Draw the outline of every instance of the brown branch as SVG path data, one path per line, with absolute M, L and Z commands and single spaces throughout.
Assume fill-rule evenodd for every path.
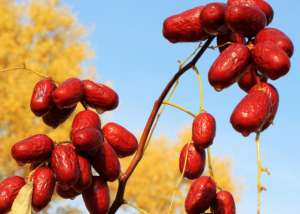
M 125 173 L 120 176 L 118 190 L 114 201 L 109 211 L 109 214 L 114 214 L 118 210 L 121 205 L 125 203 L 124 195 L 127 182 L 131 175 L 142 158 L 144 154 L 144 148 L 150 132 L 158 112 L 164 100 L 171 89 L 176 82 L 183 74 L 194 66 L 209 46 L 214 38 L 215 37 L 210 37 L 201 48 L 195 55 L 187 64 L 180 68 L 166 86 L 160 96 L 154 104 L 152 111 L 149 117 L 140 139 L 139 145 L 136 153 Z

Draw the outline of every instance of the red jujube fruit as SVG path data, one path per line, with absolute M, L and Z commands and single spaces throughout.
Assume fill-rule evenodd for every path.
M 247 136 L 253 132 L 259 132 L 266 123 L 270 117 L 271 104 L 271 100 L 268 94 L 262 91 L 251 91 L 248 95 L 244 97 L 236 107 L 233 112 L 230 119 L 232 125 L 234 129 L 242 134 L 242 135 Z
M 195 42 L 207 39 L 209 35 L 205 32 L 200 19 L 200 16 L 203 9 L 203 5 L 198 7 L 194 8 L 175 15 L 169 17 L 164 21 L 163 26 L 163 33 L 164 37 L 172 43 L 185 42 Z
M 96 109 L 99 113 L 101 113 L 105 111 L 109 111 L 114 109 L 117 108 L 117 107 L 119 103 L 119 99 L 118 95 L 114 90 L 107 86 L 103 84 L 93 82 L 93 81 L 88 80 L 84 80 L 83 82 L 82 80 L 84 91 L 84 99 L 87 104 L 91 107 Z
M 135 136 L 125 128 L 122 126 L 115 123 L 110 122 L 105 125 L 102 130 L 105 138 L 107 141 L 113 148 L 119 157 L 125 157 L 131 155 L 136 151 L 138 146 L 138 142 Z
M 66 121 L 76 108 L 76 106 L 75 106 L 71 108 L 60 109 L 58 108 L 54 105 L 47 114 L 44 115 L 42 119 L 45 124 L 53 128 L 55 128 L 59 126 L 61 124 Z
M 217 35 L 217 44 L 219 47 L 219 51 L 221 52 L 225 50 L 226 48 L 230 46 L 230 42 L 233 43 L 245 44 L 245 38 L 240 34 L 233 32 L 232 31 L 228 29 L 225 33 L 222 33 Z M 227 43 L 229 44 L 226 44 Z
M 31 106 L 31 111 L 37 116 L 41 116 L 45 114 L 49 111 L 53 104 L 52 95 L 53 92 L 56 88 L 56 86 L 52 79 L 46 78 L 48 79 L 44 79 L 37 82 L 35 86 L 32 94 L 30 108 Z
M 289 37 L 283 32 L 278 29 L 274 28 L 265 28 L 258 33 L 255 38 L 255 42 L 256 44 L 261 43 L 268 41 L 273 43 L 284 50 L 290 58 L 293 54 L 294 48 L 293 43 Z
M 179 168 L 181 173 L 182 173 L 184 168 L 184 176 L 189 179 L 195 179 L 199 177 L 203 172 L 205 168 L 205 159 L 206 155 L 205 154 L 205 150 L 201 148 L 197 148 L 193 143 L 189 144 L 186 144 L 181 151 L 179 161 Z
M 195 145 L 200 148 L 205 149 L 210 146 L 213 142 L 215 136 L 216 130 L 216 122 L 214 117 L 210 114 L 206 112 L 205 112 L 198 114 L 195 118 L 193 122 L 192 131 L 192 139 Z
M 216 35 L 225 31 L 227 27 L 226 28 L 225 21 L 225 14 L 226 4 L 217 2 L 213 2 L 215 3 L 210 3 L 205 6 L 201 12 L 200 19 L 202 25 L 204 30 L 208 33 L 212 35 Z
M 271 42 L 265 41 L 267 42 L 256 44 L 253 50 L 252 49 L 252 54 L 254 62 L 259 70 L 267 75 L 270 79 L 275 80 L 287 74 L 290 68 L 290 60 L 288 56 L 284 50 L 273 43 Z
M 105 180 L 99 176 L 93 176 L 93 181 L 91 186 L 85 191 L 82 194 L 85 204 L 86 207 L 90 213 L 91 214 L 105 214 L 108 212 L 109 206 L 110 201 L 109 188 Z
M 232 194 L 226 191 L 222 191 L 218 192 L 212 206 L 211 205 L 214 214 L 235 214 L 236 212 L 235 203 Z
M 74 189 L 78 192 L 82 192 L 90 186 L 92 182 L 92 178 L 91 165 L 89 161 L 89 160 L 84 157 L 80 155 L 78 155 L 78 159 L 80 171 L 80 175 L 78 180 L 76 184 L 74 185 Z
M 257 70 L 255 65 L 252 63 L 250 63 L 245 69 L 242 75 L 238 81 L 238 84 L 240 88 L 246 92 L 248 92 L 252 87 L 258 83 L 258 79 L 260 79 L 260 78 L 257 74 Z
M 234 43 L 224 50 L 215 61 L 211 67 L 208 74 L 209 83 L 216 89 L 214 90 L 220 91 L 225 88 L 228 87 L 234 83 L 242 73 L 244 69 L 248 64 L 250 59 L 250 52 L 246 45 Z
M 215 183 L 210 177 L 206 176 L 201 176 L 192 183 L 186 198 L 185 203 L 185 209 L 187 213 L 188 214 L 196 214 L 203 213 L 209 208 L 216 196 L 216 185 Z
M 0 182 L 0 213 L 6 213 L 10 210 L 12 205 L 20 190 L 25 184 L 25 179 L 19 176 L 12 176 L 10 177 L 9 177 Z
M 51 156 L 51 166 L 55 175 L 56 180 L 62 184 L 68 185 L 72 185 L 74 184 L 78 181 L 80 173 L 78 158 L 75 150 L 73 145 L 71 144 L 60 144 L 55 146 Z
M 266 26 L 267 22 L 267 20 L 265 15 L 258 7 L 250 6 L 238 5 L 234 5 L 232 6 L 228 6 L 225 13 L 225 19 L 228 26 L 234 32 L 242 34 L 243 36 L 250 37 L 254 36 L 262 29 Z
M 19 162 L 22 163 L 31 163 L 43 161 L 48 159 L 50 156 L 53 149 L 54 145 L 53 141 L 46 135 L 42 134 L 37 134 L 22 140 L 13 145 L 11 149 L 11 153 L 14 159 Z
M 79 195 L 81 194 L 75 190 L 72 186 L 58 183 L 56 186 L 56 193 L 61 197 L 65 199 L 73 199 Z
M 45 166 L 37 168 L 33 175 L 33 184 L 32 201 L 32 205 L 35 211 L 39 211 L 48 205 L 52 197 L 55 186 L 55 179 L 53 171 L 48 167 Z
M 69 78 L 62 83 L 56 88 L 52 94 L 53 98 L 54 101 L 57 107 L 61 109 L 74 107 L 81 100 L 83 93 L 83 88 L 81 80 L 80 80 L 76 78 Z
M 98 114 L 90 110 L 83 110 L 75 115 L 75 116 L 72 123 L 71 135 L 71 139 L 72 139 L 72 135 L 79 130 L 86 128 L 95 128 L 100 130 L 101 128 L 101 123 L 100 118 Z
M 92 165 L 94 169 L 98 172 L 100 176 L 109 181 L 113 181 L 117 179 L 119 177 L 120 171 L 120 163 L 117 155 L 112 147 L 106 142 L 102 144 L 101 145 L 99 150 L 96 154 L 92 159 Z

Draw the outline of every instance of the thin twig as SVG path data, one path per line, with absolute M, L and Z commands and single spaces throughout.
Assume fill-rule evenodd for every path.
M 164 105 L 168 105 L 177 109 L 183 112 L 188 114 L 189 115 L 194 118 L 197 116 L 189 110 L 188 110 L 185 108 L 177 104 L 171 102 L 165 101 L 163 103 Z

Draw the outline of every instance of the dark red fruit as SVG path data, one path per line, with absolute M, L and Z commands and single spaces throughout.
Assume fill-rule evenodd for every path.
M 79 195 L 81 194 L 78 192 L 71 186 L 58 183 L 56 186 L 56 191 L 59 196 L 65 199 L 73 199 Z
M 101 143 L 100 149 L 97 153 L 93 158 L 92 161 L 92 165 L 95 170 L 105 179 L 109 181 L 113 181 L 117 179 L 119 177 L 120 171 L 120 163 L 117 155 L 111 146 L 106 142 L 102 144 Z
M 287 35 L 283 32 L 278 29 L 274 28 L 266 28 L 262 30 L 256 35 L 255 42 L 256 44 L 261 43 L 268 41 L 273 43 L 284 50 L 290 58 L 293 54 L 294 48 L 293 43 Z
M 69 78 L 59 85 L 55 90 L 52 95 L 55 103 L 57 107 L 61 109 L 68 108 L 68 109 L 74 107 L 80 101 L 83 94 L 83 88 L 82 84 L 80 80 L 76 78 Z
M 194 42 L 203 40 L 207 39 L 208 35 L 204 30 L 204 29 L 200 20 L 200 16 L 203 9 L 203 5 L 198 7 L 194 8 L 175 15 L 169 17 L 164 21 L 163 26 L 163 34 L 166 39 L 173 43 L 182 42 Z
M 221 52 L 225 50 L 226 48 L 230 46 L 230 42 L 233 43 L 245 44 L 245 38 L 243 36 L 228 29 L 225 33 L 219 34 L 217 36 L 217 44 L 219 47 L 219 51 Z M 229 44 L 226 44 L 227 43 Z
M 269 127 L 272 123 L 276 115 L 278 109 L 279 103 L 279 95 L 277 90 L 273 85 L 266 83 L 260 83 L 262 84 L 258 84 L 251 89 L 251 93 L 253 91 L 260 91 L 264 92 L 270 97 L 271 101 L 270 116 L 266 123 L 263 127 L 262 130 L 264 130 Z
M 97 111 L 101 113 L 101 112 L 108 111 L 115 109 L 118 105 L 119 103 L 119 99 L 118 95 L 114 90 L 109 87 L 105 85 L 88 80 L 83 80 L 85 81 L 82 81 L 84 89 L 84 99 L 89 106 L 93 108 L 97 109 Z
M 236 213 L 235 204 L 233 196 L 229 192 L 225 191 L 221 191 L 219 192 L 218 192 L 216 197 L 214 201 L 212 207 L 211 205 L 214 214 L 234 214 Z
M 72 138 L 72 142 L 78 151 L 82 152 L 87 155 L 92 156 L 99 150 L 100 146 L 103 142 L 104 140 L 103 135 L 99 129 L 93 128 L 85 128 L 78 131 L 73 134 Z
M 260 78 L 257 74 L 257 70 L 255 65 L 252 63 L 250 63 L 245 69 L 242 75 L 238 81 L 238 84 L 240 88 L 246 92 L 248 92 L 252 87 L 258 83 L 258 81 Z
M 35 211 L 39 211 L 48 205 L 52 197 L 55 186 L 55 179 L 53 171 L 48 167 L 45 166 L 37 168 L 33 175 L 33 184 L 32 201 L 32 205 Z
M 268 42 L 260 43 L 256 44 L 252 52 L 252 54 L 254 62 L 259 70 L 267 75 L 270 79 L 275 80 L 287 74 L 290 68 L 290 60 L 288 56 L 283 49 L 277 46 L 274 43 L 266 41 Z
M 46 135 L 42 134 L 37 134 L 20 141 L 13 145 L 11 152 L 12 155 L 15 160 L 21 163 L 31 163 L 43 161 L 48 159 L 50 156 L 53 149 L 54 145 L 53 141 Z
M 243 36 L 250 37 L 254 36 L 262 29 L 266 26 L 267 22 L 267 20 L 265 14 L 257 7 L 240 5 L 237 5 L 233 6 L 228 6 L 226 10 L 225 17 L 226 22 L 229 28 L 234 32 L 242 34 Z
M 206 112 L 197 115 L 193 122 L 192 133 L 192 139 L 195 145 L 200 148 L 204 149 L 210 146 L 213 142 L 215 136 L 216 128 L 216 122 L 214 117 L 210 114 Z
M 201 176 L 192 183 L 186 198 L 185 203 L 185 209 L 187 213 L 188 214 L 196 214 L 203 213 L 208 209 L 215 198 L 216 196 L 216 185 L 215 183 L 210 177 L 206 176 Z
M 71 137 L 72 139 L 72 135 L 79 130 L 86 128 L 95 128 L 100 130 L 101 128 L 101 123 L 100 118 L 98 114 L 92 111 L 88 110 L 84 110 L 78 113 L 77 113 L 73 120 L 72 124 Z
M 86 206 L 90 214 L 105 214 L 108 212 L 109 206 L 110 201 L 109 188 L 105 180 L 99 176 L 93 176 L 93 180 L 92 184 L 82 195 Z
M 247 136 L 253 132 L 259 132 L 266 123 L 270 117 L 271 104 L 271 100 L 267 93 L 260 91 L 251 91 L 248 95 L 244 97 L 236 107 L 233 112 L 230 119 L 231 123 L 235 130 L 241 133 L 242 135 Z
M 215 61 L 211 67 L 208 74 L 209 83 L 216 89 L 214 90 L 220 91 L 225 88 L 233 84 L 239 77 L 242 73 L 249 62 L 250 58 L 250 52 L 246 45 L 234 43 L 224 50 Z
M 182 173 L 184 168 L 185 168 L 184 172 L 184 176 L 187 178 L 192 179 L 198 178 L 203 172 L 205 167 L 205 150 L 201 148 L 196 148 L 196 146 L 192 143 L 190 144 L 186 144 L 183 148 L 180 154 L 179 163 L 180 172 Z
M 131 155 L 137 150 L 138 144 L 136 137 L 130 132 L 125 128 L 115 123 L 110 122 L 112 123 L 107 123 L 103 128 L 103 132 L 104 136 L 107 141 L 113 148 L 119 157 L 123 157 Z
M 56 180 L 62 184 L 67 185 L 71 185 L 75 184 L 78 180 L 80 175 L 80 170 L 77 155 L 73 145 L 71 144 L 60 144 L 55 146 L 51 156 L 51 166 L 54 172 Z
M 80 175 L 79 179 L 75 185 L 74 184 L 74 189 L 78 192 L 82 192 L 88 188 L 91 185 L 92 181 L 92 175 L 90 162 L 84 157 L 80 155 L 78 155 L 78 159 L 80 171 Z
M 226 29 L 225 20 L 225 16 L 226 4 L 217 2 L 213 2 L 215 3 L 210 3 L 205 6 L 202 11 L 200 16 L 200 20 L 204 30 L 208 33 L 212 35 L 216 35 L 216 34 L 224 32 Z
M 24 178 L 17 176 L 13 176 L 9 177 L 0 182 L 0 213 L 6 213 L 10 210 L 12 205 L 20 190 L 25 184 L 25 182 Z
M 39 80 L 41 81 L 37 82 L 34 88 L 33 93 L 31 99 L 31 105 L 30 103 L 31 111 L 37 116 L 41 116 L 45 114 L 49 111 L 53 104 L 52 96 L 52 92 L 56 89 L 56 86 L 52 79 L 46 78 L 48 79 Z
M 49 126 L 55 128 L 59 126 L 61 124 L 66 121 L 76 108 L 76 106 L 71 108 L 60 109 L 58 108 L 54 105 L 47 114 L 44 115 L 43 118 L 44 123 Z

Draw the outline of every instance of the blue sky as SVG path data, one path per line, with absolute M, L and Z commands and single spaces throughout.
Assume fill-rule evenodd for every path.
M 111 81 L 120 96 L 120 105 L 118 110 L 111 115 L 112 119 L 126 126 L 137 133 L 141 132 L 155 99 L 177 68 L 177 59 L 183 59 L 190 54 L 197 44 L 182 44 L 172 45 L 163 38 L 161 32 L 163 20 L 168 16 L 192 7 L 210 2 L 201 0 L 195 1 L 156 0 L 148 1 L 129 0 L 119 1 L 114 0 L 104 1 L 63 0 L 77 15 L 80 22 L 90 29 L 88 40 L 96 55 L 91 62 L 97 69 L 97 80 L 102 81 Z M 262 134 L 262 151 L 264 164 L 269 167 L 272 173 L 271 177 L 263 176 L 263 182 L 269 190 L 263 194 L 262 214 L 295 213 L 296 204 L 300 202 L 299 198 L 300 190 L 299 149 L 300 116 L 299 85 L 299 56 L 298 52 L 300 31 L 299 27 L 299 1 L 295 0 L 284 1 L 278 0 L 269 1 L 275 10 L 275 18 L 270 26 L 279 28 L 288 34 L 294 42 L 296 52 L 292 59 L 292 67 L 289 75 L 273 83 L 280 92 L 280 106 L 274 125 Z M 209 50 L 198 64 L 204 83 L 206 110 L 212 113 L 217 119 L 217 136 L 212 149 L 214 155 L 229 156 L 234 160 L 234 172 L 246 185 L 241 203 L 239 204 L 237 213 L 246 214 L 252 214 L 256 212 L 256 162 L 254 136 L 244 138 L 233 130 L 229 122 L 230 115 L 234 107 L 245 94 L 236 85 L 219 93 L 215 92 L 209 85 L 207 81 L 207 71 L 219 52 Z M 156 134 L 163 134 L 176 140 L 176 133 L 185 126 L 191 124 L 191 119 L 184 114 L 169 108 L 162 118 Z M 197 110 L 198 101 L 197 84 L 192 72 L 189 72 L 182 80 L 174 101 L 183 104 L 193 111 Z

